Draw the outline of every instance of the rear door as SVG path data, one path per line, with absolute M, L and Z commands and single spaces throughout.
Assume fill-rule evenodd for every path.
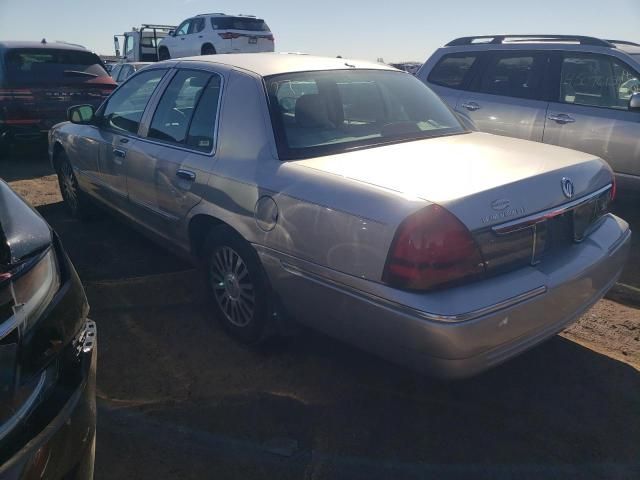
M 99 141 L 100 145 L 99 161 L 99 169 L 96 194 L 121 209 L 126 210 L 127 206 L 127 194 L 126 171 L 128 162 L 134 162 L 138 154 L 137 135 L 143 114 L 152 95 L 168 69 L 154 69 L 142 72 L 123 84 L 110 98 L 100 113 Z
M 549 107 L 543 142 L 583 151 L 604 158 L 623 181 L 625 176 L 633 176 L 636 181 L 640 175 L 640 112 L 629 111 L 628 106 L 631 93 L 638 88 L 640 73 L 616 57 L 594 53 L 580 53 L 567 52 L 558 54 L 554 60 L 555 68 L 555 97 Z
M 548 105 L 544 79 L 548 69 L 549 55 L 545 52 L 513 50 L 509 51 L 486 52 L 487 57 L 481 73 L 473 79 L 469 92 L 465 92 L 458 97 L 456 110 L 471 121 L 480 131 L 507 136 L 537 141 L 542 141 L 544 129 L 546 112 Z
M 143 127 L 144 154 L 128 165 L 129 198 L 136 212 L 136 217 L 149 228 L 169 238 L 174 237 L 178 231 L 176 225 L 201 199 L 202 189 L 206 187 L 213 162 L 215 133 L 222 80 L 220 75 L 204 70 L 181 69 L 175 74 L 162 94 L 154 112 L 148 116 L 148 127 Z

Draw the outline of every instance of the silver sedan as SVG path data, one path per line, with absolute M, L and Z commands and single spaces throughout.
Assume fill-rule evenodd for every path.
M 49 151 L 71 214 L 85 218 L 97 202 L 122 216 L 174 251 L 186 255 L 206 271 L 215 316 L 235 338 L 253 345 L 285 330 L 294 320 L 418 370 L 446 377 L 466 377 L 493 366 L 558 333 L 603 296 L 619 276 L 628 254 L 631 233 L 626 222 L 607 212 L 616 190 L 611 170 L 600 158 L 558 147 L 469 131 L 430 89 L 410 75 L 380 64 L 289 54 L 247 54 L 189 58 L 150 65 L 123 83 L 96 112 L 88 105 L 70 108 L 69 121 L 51 129 Z

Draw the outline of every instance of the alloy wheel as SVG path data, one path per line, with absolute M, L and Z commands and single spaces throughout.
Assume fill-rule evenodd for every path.
M 255 291 L 247 266 L 239 254 L 229 246 L 222 246 L 213 251 L 210 269 L 210 280 L 216 301 L 221 310 L 229 322 L 238 327 L 245 327 L 250 324 L 253 318 L 256 306 Z

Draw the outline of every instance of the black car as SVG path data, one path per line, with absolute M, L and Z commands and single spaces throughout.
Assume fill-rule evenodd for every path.
M 92 479 L 94 462 L 96 407 L 95 400 L 96 324 L 87 318 L 89 309 L 84 291 L 77 274 L 55 233 L 41 216 L 0 180 L 0 479 L 29 479 L 33 478 L 72 479 Z
M 17 142 L 43 138 L 52 125 L 66 120 L 66 111 L 70 106 L 78 104 L 90 104 L 97 108 L 117 85 L 106 71 L 104 63 L 97 55 L 80 46 L 56 42 L 48 43 L 44 40 L 40 42 L 0 42 L 0 156 L 8 150 L 9 145 Z

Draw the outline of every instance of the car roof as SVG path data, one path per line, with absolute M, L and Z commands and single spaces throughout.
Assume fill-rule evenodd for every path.
M 49 42 L 43 43 L 40 41 L 0 41 L 0 50 L 5 49 L 35 48 L 44 49 L 68 50 L 83 51 L 90 51 L 83 46 L 62 42 Z
M 396 71 L 393 67 L 379 63 L 367 61 L 315 56 L 293 53 L 244 53 L 242 54 L 227 54 L 187 57 L 178 60 L 182 62 L 204 62 L 214 64 L 221 64 L 249 71 L 261 76 L 267 76 L 284 73 L 326 70 L 349 70 L 354 68 L 361 69 L 389 70 Z

